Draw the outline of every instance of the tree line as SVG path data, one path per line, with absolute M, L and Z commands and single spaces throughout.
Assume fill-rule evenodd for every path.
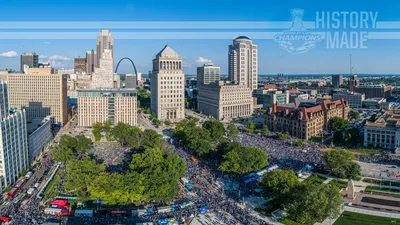
M 71 137 L 66 135 L 62 136 L 58 146 L 53 150 L 52 155 L 55 160 L 63 162 L 66 170 L 66 175 L 64 186 L 68 194 L 76 196 L 82 200 L 91 200 L 102 199 L 106 204 L 117 205 L 134 204 L 139 205 L 144 202 L 155 201 L 167 201 L 173 199 L 179 189 L 179 179 L 185 175 L 186 167 L 186 163 L 169 149 L 167 143 L 162 139 L 162 135 L 153 130 L 148 130 L 142 131 L 136 127 L 131 127 L 127 124 L 119 123 L 109 130 L 109 137 L 124 146 L 133 149 L 130 156 L 131 160 L 128 165 L 126 170 L 118 172 L 111 172 L 106 169 L 107 165 L 100 163 L 94 158 L 87 156 L 87 152 L 92 146 L 91 141 L 83 136 Z

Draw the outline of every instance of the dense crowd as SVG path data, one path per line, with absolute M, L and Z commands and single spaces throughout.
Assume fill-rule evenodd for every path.
M 371 155 L 357 155 L 355 156 L 356 160 L 368 163 L 374 163 L 391 165 L 395 165 L 400 166 L 400 155 L 390 154 L 373 154 Z
M 94 143 L 92 148 L 88 153 L 94 155 L 96 159 L 107 165 L 107 169 L 111 172 L 118 172 L 123 171 L 123 164 L 121 163 L 124 157 L 125 153 L 129 151 L 130 149 L 126 147 L 123 147 L 117 143 L 112 143 L 108 142 L 106 143 Z
M 292 139 L 288 138 L 287 141 L 278 140 L 274 137 L 267 137 L 254 134 L 246 133 L 242 133 L 235 140 L 245 146 L 257 147 L 263 150 L 268 153 L 268 158 L 270 163 L 275 162 L 279 162 L 286 161 L 291 163 L 292 168 L 300 167 L 304 167 L 304 163 L 313 164 L 322 164 L 322 157 L 323 153 L 319 150 L 323 147 L 321 144 L 314 143 L 306 144 L 301 147 L 291 144 Z

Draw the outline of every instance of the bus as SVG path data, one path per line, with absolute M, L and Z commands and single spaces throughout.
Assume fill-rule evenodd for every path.
M 272 165 L 274 166 L 270 166 L 265 168 L 261 170 L 256 173 L 258 176 L 262 176 L 264 173 L 269 172 L 270 172 L 279 168 L 279 166 L 277 165 Z
M 190 201 L 191 202 L 185 202 L 181 204 L 180 205 L 181 210 L 182 209 L 195 206 L 195 204 L 194 203 Z
M 91 217 L 93 217 L 93 210 L 75 210 L 75 216 Z

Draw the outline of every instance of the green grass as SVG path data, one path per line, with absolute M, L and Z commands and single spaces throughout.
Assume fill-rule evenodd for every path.
M 322 141 L 322 137 L 320 136 L 314 136 L 309 139 L 309 140 L 313 142 L 321 143 Z
M 289 219 L 285 218 L 281 219 L 280 218 L 279 222 L 286 225 L 301 225 L 301 224 Z
M 381 154 L 385 152 L 385 150 L 379 149 L 373 149 L 365 148 L 362 148 L 358 149 L 344 149 L 350 151 L 357 154 L 365 154 L 367 155 L 377 153 Z
M 334 185 L 338 187 L 338 189 L 346 188 L 348 186 L 348 182 L 343 181 L 339 180 L 333 180 L 328 183 Z
M 400 187 L 400 182 L 396 182 L 384 180 L 373 179 L 367 178 L 365 178 L 361 181 L 374 184 L 380 184 L 389 186 L 392 185 L 390 186 L 395 186 Z
M 304 181 L 304 182 L 309 183 L 313 183 L 322 184 L 326 179 L 327 181 L 327 178 L 315 175 L 312 175 L 305 180 Z
M 366 192 L 377 191 L 386 192 L 395 193 L 399 194 L 400 192 L 400 190 L 398 189 L 382 188 L 374 186 L 367 186 L 365 190 Z
M 347 211 L 343 211 L 345 212 L 338 218 L 334 224 L 335 225 L 386 225 L 400 224 L 400 219 L 382 217 L 374 216 L 363 214 L 355 213 Z

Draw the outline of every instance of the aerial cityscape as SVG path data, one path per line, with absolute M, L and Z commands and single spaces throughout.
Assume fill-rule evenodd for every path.
M 222 1 L 212 2 L 207 6 L 179 0 L 175 3 L 122 1 L 117 3 L 97 1 L 41 1 L 34 3 L 23 0 L 18 3 L 4 2 L 4 14 L 0 16 L 0 174 L 0 223 L 20 225 L 40 224 L 51 225 L 55 224 L 212 225 L 383 225 L 400 223 L 400 77 L 398 32 L 386 30 L 400 29 L 394 15 L 400 6 L 396 1 L 392 7 L 358 1 L 348 3 L 342 0 L 335 2 L 341 10 L 329 3 L 304 4 L 300 9 L 294 0 L 270 5 L 260 1 L 248 4 L 234 0 L 231 6 Z M 21 15 L 35 12 L 35 20 L 24 15 L 17 19 L 12 12 L 18 10 Z M 362 2 L 365 11 L 352 11 Z

